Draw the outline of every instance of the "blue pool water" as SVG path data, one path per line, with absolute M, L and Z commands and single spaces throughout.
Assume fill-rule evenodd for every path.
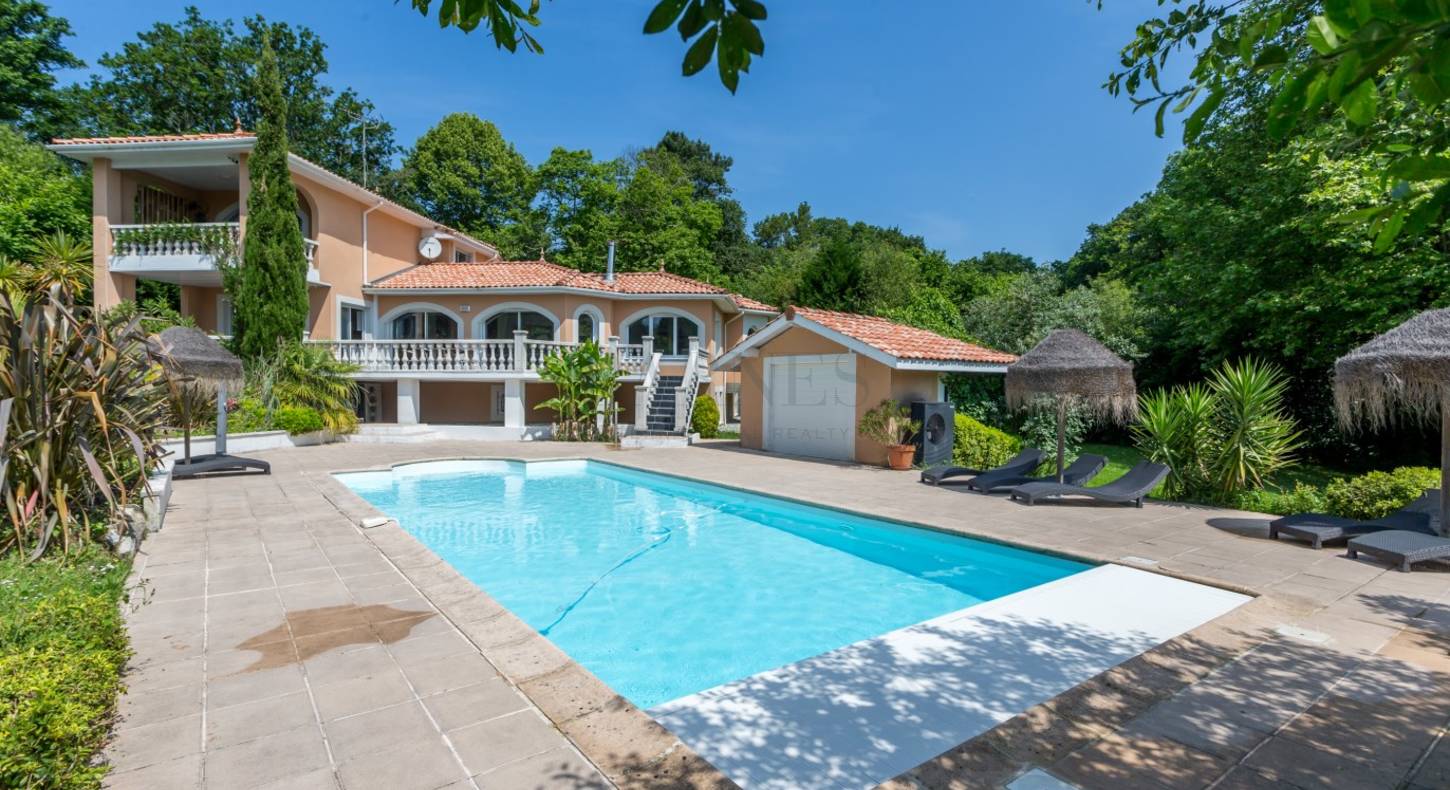
M 338 475 L 342 481 L 638 707 L 648 707 L 1088 569 L 1088 565 L 1037 553 L 597 462 L 575 461 L 538 462 L 462 461 L 402 466 L 391 471 Z

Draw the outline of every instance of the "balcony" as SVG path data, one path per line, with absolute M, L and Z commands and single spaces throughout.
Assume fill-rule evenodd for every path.
M 148 225 L 111 225 L 112 252 L 109 261 L 109 270 L 143 278 L 191 286 L 220 287 L 222 282 L 213 252 L 219 247 L 240 245 L 242 238 L 240 223 L 219 223 L 152 224 Z M 315 265 L 318 243 L 312 239 L 304 239 L 304 255 L 307 262 L 307 281 L 310 286 L 325 286 Z
M 354 340 L 310 341 L 311 345 L 326 346 L 337 360 L 358 366 L 360 375 L 391 375 L 408 377 L 469 378 L 536 378 L 538 369 L 548 357 L 579 346 L 574 342 L 526 340 L 522 333 L 511 339 L 465 340 Z M 644 376 L 650 362 L 645 346 L 614 343 L 605 347 L 614 356 L 617 368 L 627 378 Z

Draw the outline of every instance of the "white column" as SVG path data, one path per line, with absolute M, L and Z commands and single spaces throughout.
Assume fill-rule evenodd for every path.
M 523 371 L 528 369 L 526 355 L 527 349 L 526 344 L 527 332 L 523 330 L 514 330 L 512 334 L 513 336 L 513 369 L 519 371 Z
M 417 424 L 420 420 L 420 381 L 416 379 L 397 379 L 397 424 Z
M 511 428 L 525 428 L 526 422 L 524 395 L 524 383 L 521 379 L 511 378 L 505 380 L 504 425 Z

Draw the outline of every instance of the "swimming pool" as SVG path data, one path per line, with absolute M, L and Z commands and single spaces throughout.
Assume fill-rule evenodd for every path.
M 647 708 L 1089 569 L 1089 565 L 1043 554 L 598 462 L 581 461 L 459 461 L 410 464 L 389 471 L 338 474 L 340 480 L 634 704 Z

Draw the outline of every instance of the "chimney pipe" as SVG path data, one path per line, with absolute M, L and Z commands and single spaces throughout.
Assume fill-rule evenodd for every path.
M 614 268 L 615 254 L 615 247 L 616 243 L 613 239 L 608 242 L 608 251 L 607 266 L 604 281 L 612 284 L 615 280 L 615 272 Z

